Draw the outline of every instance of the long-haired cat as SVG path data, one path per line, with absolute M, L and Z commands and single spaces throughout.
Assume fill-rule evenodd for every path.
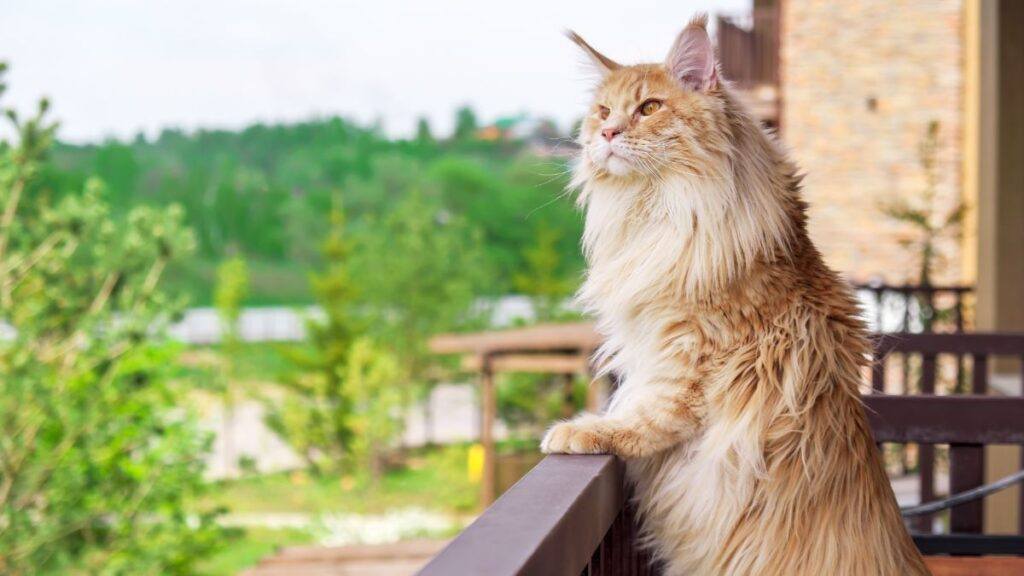
M 580 130 L 582 152 L 573 176 L 586 217 L 583 245 L 590 269 L 578 297 L 597 318 L 605 343 L 599 356 L 622 380 L 605 415 L 585 415 L 551 427 L 541 446 L 548 453 L 612 453 L 625 458 L 648 540 L 669 575 L 848 576 L 928 574 L 903 524 L 859 399 L 860 372 L 870 348 L 850 288 L 827 267 L 808 237 L 797 169 L 736 100 L 718 72 L 704 17 L 698 17 L 682 31 L 663 64 L 620 66 L 571 33 L 602 74 L 593 103 Z

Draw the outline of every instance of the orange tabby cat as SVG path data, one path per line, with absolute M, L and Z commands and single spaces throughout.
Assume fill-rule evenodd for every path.
M 582 153 L 573 178 L 587 216 L 583 243 L 590 270 L 578 297 L 596 317 L 606 343 L 599 355 L 623 379 L 605 415 L 586 415 L 552 426 L 541 445 L 546 453 L 614 453 L 627 459 L 628 478 L 634 483 L 644 532 L 669 575 L 848 576 L 928 574 L 904 526 L 858 398 L 859 375 L 869 349 L 851 290 L 825 264 L 808 237 L 798 171 L 733 96 L 718 74 L 704 17 L 698 17 L 680 35 L 664 63 L 622 67 L 571 34 L 603 74 L 581 132 Z

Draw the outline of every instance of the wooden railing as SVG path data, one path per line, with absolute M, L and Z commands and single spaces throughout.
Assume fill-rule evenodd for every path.
M 612 456 L 549 456 L 500 498 L 419 573 L 423 576 L 474 575 L 503 576 L 654 576 L 660 572 L 638 544 L 636 522 L 626 494 L 622 463 Z M 903 334 L 879 337 L 877 347 L 880 360 L 895 352 L 923 354 L 924 382 L 934 376 L 934 358 L 941 353 L 972 356 L 972 394 L 892 396 L 878 393 L 864 396 L 865 408 L 878 443 L 916 443 L 922 446 L 951 445 L 951 491 L 957 492 L 978 486 L 984 481 L 982 448 L 988 444 L 1024 445 L 1024 398 L 980 396 L 987 390 L 988 358 L 997 355 L 1024 356 L 1024 335 L 965 335 Z M 918 546 L 927 555 L 1024 555 L 1024 535 L 981 535 L 983 512 L 979 502 L 969 502 L 952 508 L 949 534 L 931 534 L 929 525 L 913 535 Z M 992 558 L 930 557 L 929 565 L 945 574 L 1024 573 L 1024 558 Z M 1020 515 L 1024 534 L 1024 503 Z M 994 568 L 1002 572 L 982 572 Z
M 660 571 L 639 545 L 635 518 L 626 502 L 622 462 L 611 456 L 555 456 L 548 456 L 449 545 L 420 572 L 420 576 L 480 575 L 500 576 L 655 576 Z M 878 441 L 912 442 L 927 441 L 972 446 L 988 443 L 1024 443 L 1024 399 L 967 396 L 947 397 L 903 397 L 869 396 L 864 399 Z M 971 534 L 914 535 L 915 541 L 925 554 L 968 554 L 1024 555 L 1024 537 Z M 929 562 L 953 570 L 950 574 L 977 574 L 982 561 L 967 557 L 956 561 L 930 558 Z M 1024 558 L 1008 564 L 1006 559 L 994 559 L 997 564 L 1024 570 Z
M 780 43 L 778 10 L 774 8 L 755 9 L 743 15 L 718 15 L 717 20 L 717 40 L 719 60 L 725 77 L 742 87 L 752 87 L 765 84 L 778 85 L 779 79 L 779 51 Z
M 888 284 L 876 282 L 854 283 L 857 291 L 870 293 L 871 321 L 877 332 L 938 332 L 961 333 L 970 328 L 968 311 L 974 287 L 958 285 L 939 286 L 912 284 Z
M 602 576 L 644 574 L 650 563 L 635 542 L 635 523 L 624 505 L 625 500 L 622 462 L 611 456 L 572 456 L 556 455 L 547 457 L 499 499 L 420 572 L 421 576 L 481 575 L 498 576 L 524 575 L 537 576 L 577 575 Z
M 1001 358 L 1014 359 L 1020 363 L 1020 379 L 1024 386 L 1024 334 L 973 334 L 883 334 L 875 338 L 875 356 L 871 376 L 872 388 L 876 393 L 893 392 L 900 394 L 897 398 L 908 406 L 925 406 L 924 401 L 936 394 L 963 394 L 983 395 L 989 393 L 992 363 Z M 950 491 L 955 493 L 981 485 L 984 478 L 984 453 L 982 445 L 995 440 L 945 442 L 925 437 L 902 441 L 880 436 L 879 442 L 913 442 L 917 444 L 915 463 L 919 479 L 919 491 L 922 502 L 935 499 L 936 444 L 950 444 L 948 451 Z M 981 502 L 976 502 L 953 509 L 949 523 L 953 531 L 980 532 L 983 518 Z M 971 419 L 986 420 L 994 407 L 952 415 L 951 430 L 972 425 Z M 928 515 L 914 519 L 913 527 L 920 533 L 932 532 L 932 520 Z M 1024 534 L 1024 498 L 1022 498 L 1019 514 L 1021 521 L 1020 529 Z M 915 418 L 913 411 L 909 410 L 902 416 L 909 422 Z M 1015 415 L 1024 427 L 1024 408 Z M 879 402 L 879 398 L 872 396 L 870 401 Z

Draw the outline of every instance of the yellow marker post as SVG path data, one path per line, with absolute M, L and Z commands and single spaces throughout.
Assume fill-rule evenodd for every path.
M 485 460 L 485 452 L 484 448 L 481 444 L 477 443 L 470 446 L 467 459 L 467 476 L 470 482 L 479 483 L 482 479 Z

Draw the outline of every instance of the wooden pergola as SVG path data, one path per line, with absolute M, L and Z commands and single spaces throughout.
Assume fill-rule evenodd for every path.
M 577 375 L 593 375 L 589 359 L 601 341 L 591 322 L 566 324 L 548 324 L 516 329 L 459 334 L 438 335 L 430 340 L 429 346 L 432 353 L 461 355 L 461 369 L 479 374 L 480 394 L 480 441 L 484 450 L 484 462 L 482 478 L 481 503 L 483 507 L 490 505 L 495 499 L 495 445 L 493 428 L 496 419 L 497 403 L 495 388 L 495 375 L 504 372 L 523 372 L 562 375 L 567 397 L 571 392 L 572 380 Z M 590 409 L 598 409 L 598 391 L 592 386 L 588 389 L 587 404 Z

